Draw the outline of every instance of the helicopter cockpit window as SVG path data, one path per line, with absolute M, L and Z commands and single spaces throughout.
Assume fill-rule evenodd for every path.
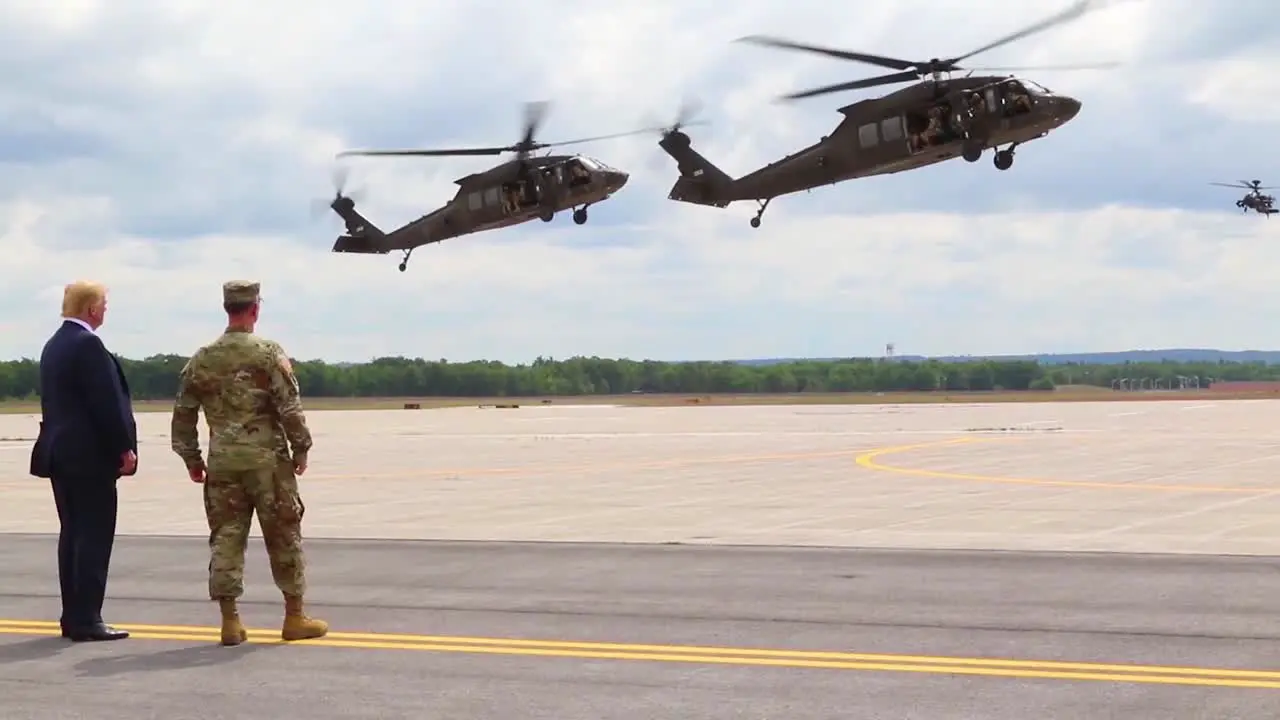
M 1001 89 L 1004 96 L 1006 113 L 1010 115 L 1018 115 L 1032 112 L 1032 95 L 1024 84 L 1016 79 L 1002 83 Z
M 1033 81 L 1024 80 L 1020 82 L 1032 95 L 1045 96 L 1053 96 L 1054 94 L 1051 90 Z
M 587 160 L 580 158 L 575 158 L 568 161 L 565 166 L 565 172 L 568 182 L 571 187 L 588 184 L 591 179 L 591 173 L 592 167 Z

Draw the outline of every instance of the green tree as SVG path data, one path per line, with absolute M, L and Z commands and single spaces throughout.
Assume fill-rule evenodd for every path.
M 757 366 L 731 362 L 698 362 L 674 363 L 593 357 L 539 358 L 528 364 L 508 365 L 493 361 L 454 362 L 400 357 L 384 357 L 362 364 L 330 364 L 319 360 L 293 361 L 302 392 L 309 397 L 476 397 L 623 394 L 636 392 L 693 394 L 933 391 L 1049 390 L 1060 384 L 1085 384 L 1111 388 L 1126 379 L 1152 387 L 1205 386 L 1211 380 L 1280 380 L 1280 366 L 1236 363 L 1134 363 L 1119 365 L 1071 365 L 1046 367 L 1032 361 L 975 360 L 968 362 L 912 362 L 853 358 L 826 362 L 809 360 Z M 175 396 L 178 373 L 187 358 L 172 354 L 121 360 L 136 399 L 166 399 Z M 38 398 L 38 363 L 29 359 L 0 362 L 0 399 Z

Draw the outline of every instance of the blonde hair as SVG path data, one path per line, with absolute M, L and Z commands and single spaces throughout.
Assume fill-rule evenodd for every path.
M 105 300 L 107 290 L 103 284 L 89 281 L 77 281 L 67 285 L 64 290 L 64 295 L 62 305 L 62 318 L 80 317 L 90 308 Z

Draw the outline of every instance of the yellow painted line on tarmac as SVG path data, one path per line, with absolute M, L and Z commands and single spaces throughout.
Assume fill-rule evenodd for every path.
M 331 632 L 327 637 L 287 644 L 322 647 L 588 659 L 600 659 L 744 666 L 895 672 L 1033 679 L 1050 679 L 1246 688 L 1280 689 L 1280 671 L 984 658 L 673 645 L 667 645 L 377 633 Z M 118 625 L 136 639 L 217 643 L 219 630 L 212 626 Z M 59 630 L 56 622 L 0 619 L 0 634 L 58 636 Z M 250 644 L 285 645 L 275 630 L 253 629 L 248 632 Z
M 1060 480 L 1001 476 L 933 470 L 893 465 L 882 462 L 878 458 L 927 449 L 935 449 L 943 446 L 1008 441 L 1015 438 L 960 438 L 945 441 L 913 444 L 878 448 L 858 454 L 855 459 L 857 465 L 869 470 L 920 478 L 929 478 L 991 484 L 1099 489 L 1114 489 L 1151 492 L 1207 493 L 1224 494 L 1259 495 L 1271 494 L 1275 490 L 1268 488 L 1251 488 L 1224 486 L 1153 484 L 1138 482 L 1128 483 L 1116 482 Z

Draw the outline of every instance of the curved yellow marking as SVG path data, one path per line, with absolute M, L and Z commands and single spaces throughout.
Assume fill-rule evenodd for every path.
M 957 438 L 949 441 L 917 444 L 880 448 L 859 454 L 854 460 L 858 465 L 869 470 L 891 473 L 907 476 L 982 483 L 1033 486 L 1128 490 L 1154 492 L 1192 492 L 1226 494 L 1264 495 L 1274 492 L 1274 489 L 1249 488 L 1221 486 L 1148 484 L 1095 481 L 1077 481 L 984 475 L 895 466 L 879 462 L 876 458 L 923 449 L 951 445 L 1010 440 L 1014 438 Z

